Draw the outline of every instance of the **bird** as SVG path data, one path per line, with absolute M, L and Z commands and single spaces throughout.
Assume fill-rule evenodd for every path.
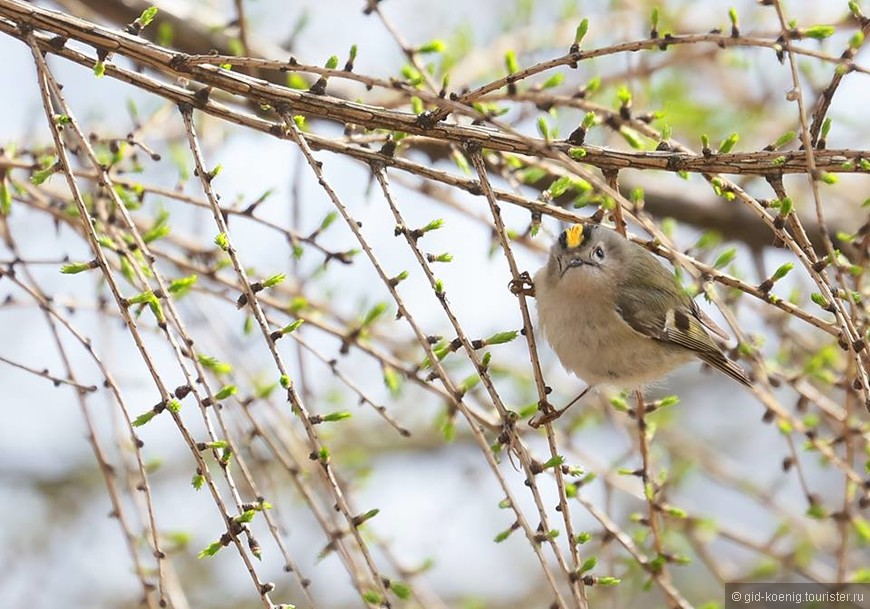
M 710 333 L 728 341 L 728 335 L 711 320 L 685 292 L 674 275 L 648 251 L 608 227 L 590 223 L 576 223 L 565 229 L 551 247 L 547 262 L 533 277 L 539 326 L 564 367 L 587 383 L 587 389 L 572 404 L 594 386 L 608 386 L 628 390 L 641 390 L 696 357 L 744 386 L 752 386 L 744 370 L 725 355 Z M 566 409 L 556 411 L 558 417 Z

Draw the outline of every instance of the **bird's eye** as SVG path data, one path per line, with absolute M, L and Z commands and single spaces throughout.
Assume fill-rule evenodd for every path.
M 605 255 L 603 249 L 600 245 L 595 247 L 593 251 L 593 255 L 598 261 L 603 260 Z

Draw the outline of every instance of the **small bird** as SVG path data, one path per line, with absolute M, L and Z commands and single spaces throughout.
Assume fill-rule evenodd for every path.
M 631 390 L 640 389 L 696 357 L 746 386 L 752 385 L 743 369 L 727 358 L 707 330 L 727 341 L 728 335 L 711 320 L 683 290 L 675 277 L 650 252 L 611 229 L 595 224 L 574 224 L 565 230 L 551 248 L 548 261 L 533 277 L 539 322 L 546 338 L 564 366 L 591 386 L 602 385 Z M 566 407 L 547 420 L 560 415 Z

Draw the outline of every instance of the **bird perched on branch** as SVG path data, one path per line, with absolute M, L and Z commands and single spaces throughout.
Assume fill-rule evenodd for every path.
M 641 389 L 696 357 L 745 386 L 752 385 L 743 369 L 728 358 L 710 336 L 710 332 L 727 341 L 728 335 L 711 320 L 683 290 L 674 275 L 649 252 L 611 229 L 595 224 L 575 224 L 563 231 L 551 249 L 548 261 L 533 277 L 539 321 L 547 341 L 556 353 L 564 367 L 592 386 L 602 385 L 628 389 Z M 567 407 L 545 415 L 545 420 L 556 419 Z

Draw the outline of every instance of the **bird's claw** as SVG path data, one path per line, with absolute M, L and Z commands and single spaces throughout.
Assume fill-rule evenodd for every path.
M 539 411 L 528 423 L 530 427 L 536 429 L 557 419 L 567 410 L 567 407 L 560 409 L 555 409 L 552 405 L 545 401 L 543 401 L 538 404 Z
M 524 271 L 510 281 L 508 286 L 511 293 L 517 296 L 522 295 L 530 297 L 535 296 L 535 289 L 531 277 L 527 271 Z

